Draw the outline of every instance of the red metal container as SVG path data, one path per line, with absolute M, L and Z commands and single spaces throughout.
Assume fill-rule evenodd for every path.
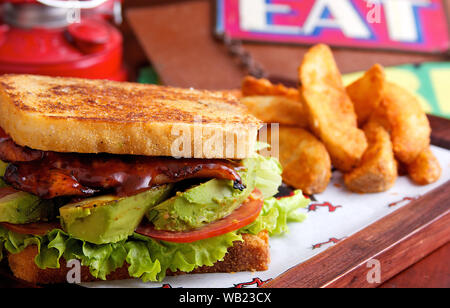
M 97 79 L 106 79 L 123 81 L 127 79 L 127 75 L 122 63 L 122 37 L 119 31 L 109 22 L 105 18 L 105 10 L 92 10 L 89 14 L 83 9 L 78 21 L 71 23 L 69 19 L 71 13 L 66 9 L 45 6 L 33 0 L 11 0 L 1 1 L 3 12 L 0 28 L 0 74 L 7 73 L 26 73 L 56 76 L 67 76 Z

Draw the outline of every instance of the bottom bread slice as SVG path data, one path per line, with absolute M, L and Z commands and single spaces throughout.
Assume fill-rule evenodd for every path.
M 218 261 L 212 266 L 202 266 L 189 273 L 207 273 L 228 272 L 251 271 L 262 271 L 267 270 L 270 259 L 267 231 L 263 231 L 257 235 L 243 234 L 243 242 L 235 242 L 233 246 L 229 248 L 227 253 L 222 261 Z M 9 265 L 14 276 L 31 283 L 38 284 L 66 283 L 66 274 L 71 268 L 66 267 L 66 262 L 62 257 L 60 261 L 60 268 L 56 269 L 41 269 L 35 264 L 34 260 L 37 253 L 37 246 L 33 245 L 28 247 L 21 252 L 16 254 L 9 254 L 8 259 Z M 128 268 L 128 263 L 122 267 L 117 269 L 107 276 L 107 280 L 114 280 L 129 279 Z M 89 282 L 99 280 L 90 274 L 87 266 L 81 266 L 81 282 Z M 189 274 L 181 272 L 173 272 L 168 271 L 167 275 Z

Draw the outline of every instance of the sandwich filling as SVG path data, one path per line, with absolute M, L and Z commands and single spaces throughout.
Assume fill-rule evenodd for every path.
M 296 191 L 291 197 L 274 198 L 281 183 L 281 167 L 276 159 L 263 157 L 257 154 L 239 161 L 220 159 L 196 159 L 123 155 L 62 153 L 36 150 L 18 145 L 0 128 L 0 259 L 3 248 L 10 253 L 17 253 L 30 245 L 38 245 L 38 254 L 35 261 L 39 268 L 58 268 L 60 258 L 81 260 L 82 265 L 88 266 L 93 277 L 105 279 L 108 274 L 127 263 L 130 276 L 140 278 L 144 281 L 162 280 L 168 270 L 189 272 L 200 266 L 210 266 L 223 259 L 228 249 L 237 241 L 242 241 L 242 233 L 258 234 L 262 230 L 272 235 L 286 232 L 288 221 L 302 221 L 305 217 L 296 210 L 308 204 L 300 191 Z
M 103 193 L 113 190 L 120 195 L 133 195 L 140 191 L 159 185 L 173 183 L 192 178 L 215 178 L 233 180 L 235 188 L 243 190 L 244 186 L 236 170 L 240 167 L 237 163 L 225 160 L 189 159 L 178 159 L 163 157 L 153 157 L 103 154 L 99 155 L 91 154 L 60 153 L 34 150 L 16 145 L 13 141 L 4 131 L 0 129 L 0 160 L 11 163 L 5 171 L 4 178 L 11 185 L 17 189 L 31 193 L 45 199 L 50 199 L 62 196 L 75 196 L 88 197 L 99 193 Z

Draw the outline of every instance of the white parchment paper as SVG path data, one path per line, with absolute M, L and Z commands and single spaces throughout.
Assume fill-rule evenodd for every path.
M 412 200 L 428 192 L 450 180 L 450 151 L 436 147 L 431 147 L 439 161 L 443 171 L 440 180 L 433 184 L 425 186 L 416 185 L 406 176 L 399 177 L 394 187 L 387 192 L 372 194 L 358 194 L 349 192 L 343 183 L 342 174 L 338 172 L 334 172 L 330 183 L 326 191 L 315 196 L 317 201 L 313 201 L 308 209 L 302 209 L 309 217 L 302 223 L 293 223 L 289 225 L 290 229 L 289 234 L 283 236 L 270 238 L 271 263 L 268 271 L 260 272 L 225 273 L 211 274 L 192 274 L 166 278 L 162 283 L 144 283 L 137 279 L 88 283 L 81 284 L 88 287 L 167 287 L 214 288 L 249 287 L 257 287 L 267 281 L 276 277 L 290 268 L 322 252 L 339 241 L 349 236 L 407 204 Z

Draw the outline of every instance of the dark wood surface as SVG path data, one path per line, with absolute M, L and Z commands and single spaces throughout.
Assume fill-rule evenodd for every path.
M 449 121 L 441 118 L 429 115 L 428 117 L 430 122 L 430 124 L 432 131 L 431 139 L 431 143 L 435 145 L 443 148 L 450 149 L 450 128 Z
M 443 246 L 412 266 L 389 280 L 381 285 L 380 288 L 450 288 L 450 261 L 450 244 L 448 243 Z

